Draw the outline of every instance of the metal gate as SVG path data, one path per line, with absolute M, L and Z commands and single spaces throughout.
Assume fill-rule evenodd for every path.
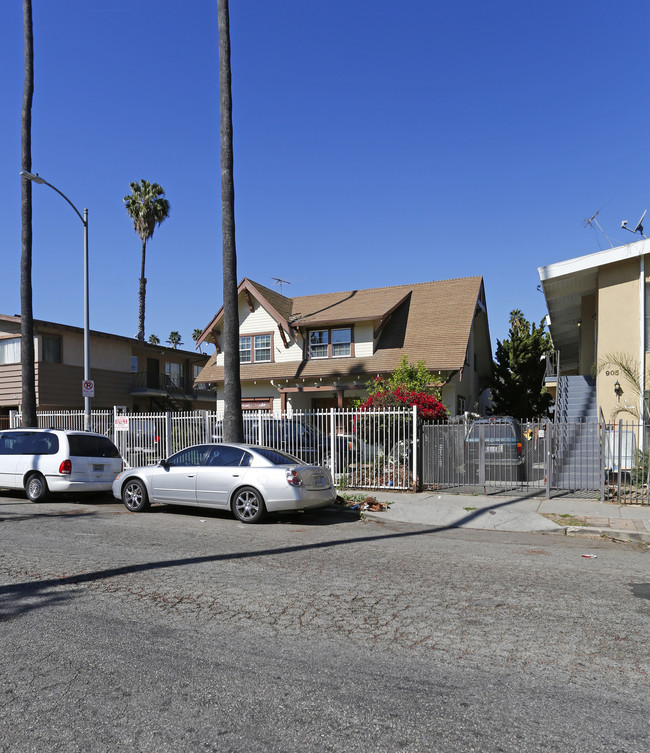
M 553 493 L 577 493 L 588 496 L 604 496 L 604 479 L 603 426 L 596 423 L 568 423 L 554 425 L 551 421 L 523 422 L 494 417 L 460 424 L 423 424 L 421 431 L 421 477 L 423 487 L 429 489 L 450 489 L 482 494 L 532 492 L 549 496 Z

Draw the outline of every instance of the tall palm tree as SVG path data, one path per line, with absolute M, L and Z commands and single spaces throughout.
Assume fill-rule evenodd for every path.
M 224 407 L 223 441 L 244 442 L 241 396 L 239 350 L 239 327 L 235 233 L 233 157 L 233 142 L 229 13 L 229 0 L 218 0 L 220 124 L 222 227 L 223 304 L 224 310 L 223 342 L 224 360 Z
M 153 236 L 155 227 L 163 222 L 169 215 L 170 205 L 165 196 L 164 189 L 158 184 L 141 179 L 140 183 L 131 181 L 130 186 L 132 193 L 123 198 L 127 213 L 132 219 L 135 231 L 142 243 L 141 273 L 139 283 L 139 300 L 138 339 L 144 342 L 145 302 L 146 288 L 145 267 L 146 247 L 147 243 Z
M 160 340 L 157 335 L 153 334 L 151 334 L 148 339 L 148 342 L 151 344 L 156 345 L 160 343 Z
M 32 181 L 22 178 L 21 183 L 21 260 L 20 264 L 21 330 L 22 421 L 24 427 L 37 427 L 33 324 L 32 285 Z M 21 119 L 21 169 L 26 172 L 31 173 L 31 114 L 34 86 L 32 0 L 23 0 L 24 32 L 24 86 Z

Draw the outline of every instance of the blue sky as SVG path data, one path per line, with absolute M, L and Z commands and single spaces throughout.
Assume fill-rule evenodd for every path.
M 272 288 L 274 276 L 291 282 L 282 291 L 294 296 L 483 274 L 493 341 L 507 336 L 509 311 L 517 307 L 536 322 L 546 314 L 536 267 L 610 247 L 606 236 L 584 223 L 593 213 L 615 246 L 635 239 L 619 227 L 623 219 L 633 225 L 650 204 L 647 169 L 648 97 L 647 34 L 650 27 L 650 3 L 632 0 L 546 0 L 542 2 L 389 0 L 231 0 L 236 213 L 238 272 Z M 216 0 L 57 0 L 33 0 L 35 51 L 32 168 L 89 213 L 91 328 L 133 337 L 136 333 L 140 243 L 121 203 L 131 181 L 143 178 L 163 184 L 172 212 L 148 244 L 146 334 L 156 333 L 163 342 L 177 329 L 190 349 L 192 331 L 206 325 L 222 301 L 217 28 Z M 22 3 L 18 0 L 1 1 L 0 236 L 3 272 L 0 313 L 19 313 L 20 207 L 20 117 L 23 83 Z M 34 317 L 82 326 L 82 224 L 65 202 L 46 186 L 33 186 Z

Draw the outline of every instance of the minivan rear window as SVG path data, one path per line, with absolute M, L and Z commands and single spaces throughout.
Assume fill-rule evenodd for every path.
M 70 434 L 68 436 L 70 451 L 70 455 L 74 457 L 90 457 L 113 458 L 120 457 L 120 453 L 111 440 L 106 437 L 80 434 Z

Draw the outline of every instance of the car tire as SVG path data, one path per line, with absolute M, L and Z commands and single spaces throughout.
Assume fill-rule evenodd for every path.
M 236 492 L 231 504 L 232 512 L 238 520 L 244 523 L 255 523 L 260 522 L 265 515 L 266 511 L 265 505 L 261 495 L 256 489 L 247 486 L 241 488 Z
M 145 484 L 141 480 L 133 478 L 128 480 L 122 487 L 122 500 L 126 508 L 132 512 L 142 512 L 149 509 L 150 504 Z
M 49 495 L 49 490 L 45 478 L 39 473 L 32 473 L 27 478 L 24 486 L 25 492 L 29 500 L 35 503 L 44 501 Z

